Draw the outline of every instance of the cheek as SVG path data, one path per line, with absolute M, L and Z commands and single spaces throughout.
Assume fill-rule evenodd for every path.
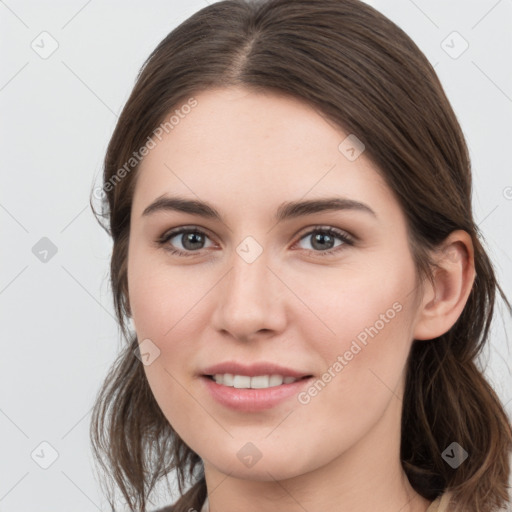
M 320 343 L 314 348 L 331 357 L 330 349 L 337 351 L 349 349 L 352 340 L 357 339 L 362 346 L 371 339 L 381 339 L 380 347 L 387 339 L 391 344 L 394 338 L 398 344 L 401 338 L 407 339 L 414 311 L 412 303 L 415 287 L 415 273 L 412 261 L 404 256 L 401 261 L 396 261 L 396 255 L 391 263 L 384 258 L 373 258 L 367 267 L 363 265 L 353 266 L 349 265 L 330 269 L 326 272 L 303 273 L 301 278 L 297 275 L 288 278 L 294 283 L 294 290 L 317 316 L 316 321 L 313 314 L 308 315 L 309 321 L 300 320 L 312 333 L 316 330 L 316 336 L 308 336 L 308 340 L 319 339 Z
M 388 289 L 389 293 L 382 294 L 378 300 L 368 300 L 358 303 L 348 299 L 338 304 L 341 308 L 336 316 L 330 316 L 331 324 L 338 335 L 315 342 L 314 350 L 324 361 L 324 372 L 297 397 L 301 405 L 295 419 L 308 432 L 322 432 L 325 441 L 315 448 L 318 452 L 314 457 L 329 459 L 334 445 L 340 453 L 347 449 L 373 428 L 391 407 L 398 417 L 404 394 L 401 385 L 410 345 L 411 320 L 413 311 L 408 300 L 396 301 L 397 295 Z M 293 443 L 305 443 L 298 432 Z M 391 441 L 394 432 L 388 432 Z M 296 434 L 289 433 L 290 439 Z
M 190 275 L 164 264 L 146 251 L 135 247 L 130 254 L 128 266 L 128 283 L 130 304 L 136 328 L 139 343 L 149 344 L 152 362 L 143 367 L 151 389 L 158 404 L 180 435 L 182 430 L 186 430 L 187 418 L 198 413 L 195 402 L 188 391 L 188 380 L 197 351 L 194 340 L 199 338 L 200 327 L 205 322 L 198 317 L 201 313 L 201 299 L 215 282 L 207 276 L 201 276 L 191 280 Z M 185 426 L 179 429 L 183 421 Z
M 161 254 L 155 255 L 154 251 L 145 250 L 135 246 L 130 253 L 128 264 L 128 277 L 129 299 L 139 338 L 148 338 L 158 340 L 164 340 L 170 337 L 178 325 L 190 324 L 190 319 L 194 314 L 194 307 L 208 290 L 210 278 L 206 275 L 191 277 L 190 271 L 184 271 L 166 264 Z
M 414 303 L 415 273 L 412 261 L 404 257 L 402 261 L 389 265 L 384 258 L 377 261 L 365 272 L 353 272 L 349 269 L 333 273 L 328 280 L 322 281 L 314 288 L 311 282 L 304 282 L 304 295 L 309 290 L 306 301 L 314 307 L 323 323 L 329 327 L 330 332 L 312 317 L 308 325 L 307 339 L 314 345 L 314 351 L 321 356 L 325 370 L 324 378 L 330 391 L 324 392 L 321 384 L 323 398 L 319 398 L 318 403 L 324 406 L 343 395 L 346 407 L 339 409 L 341 415 L 346 410 L 349 416 L 351 408 L 374 412 L 391 397 L 401 378 L 411 344 L 415 311 Z M 319 338 L 318 332 L 326 333 Z

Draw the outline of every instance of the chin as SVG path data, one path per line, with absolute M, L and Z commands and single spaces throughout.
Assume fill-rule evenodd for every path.
M 288 467 L 284 467 L 281 461 L 266 461 L 265 463 L 261 460 L 252 467 L 245 467 L 237 461 L 233 463 L 232 459 L 230 463 L 224 463 L 214 464 L 217 470 L 233 478 L 244 480 L 259 481 L 265 482 L 268 481 L 281 481 L 296 477 L 308 471 L 302 471 L 296 467 L 292 468 Z
M 293 449 L 291 454 L 288 450 L 270 446 L 262 447 L 261 451 L 248 443 L 237 443 L 236 448 L 214 453 L 207 453 L 205 458 L 199 454 L 205 463 L 215 467 L 219 471 L 234 478 L 258 481 L 270 481 L 291 479 L 315 469 L 314 461 L 305 458 L 304 453 Z M 319 460 L 318 466 L 322 465 Z

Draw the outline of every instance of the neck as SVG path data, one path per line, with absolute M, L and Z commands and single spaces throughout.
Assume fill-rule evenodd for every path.
M 291 512 L 304 512 L 304 510 L 321 510 L 325 512 L 366 512 L 370 510 L 381 512 L 425 512 L 431 503 L 413 490 L 403 470 L 400 461 L 400 420 L 401 402 L 394 398 L 381 419 L 366 436 L 348 450 L 325 465 L 309 472 L 285 479 L 248 480 L 225 474 L 205 462 L 205 475 L 207 486 L 210 512 L 272 512 L 276 510 L 285 510 Z

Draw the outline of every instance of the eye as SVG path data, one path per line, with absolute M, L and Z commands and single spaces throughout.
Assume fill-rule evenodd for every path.
M 209 239 L 208 235 L 203 231 L 196 228 L 182 227 L 165 233 L 156 241 L 161 245 L 164 246 L 166 250 L 173 254 L 176 254 L 182 256 L 192 256 L 194 252 L 198 252 L 202 249 L 206 248 L 204 245 L 206 239 Z M 175 244 L 181 244 L 182 248 L 176 248 Z
M 159 245 L 164 246 L 165 250 L 171 253 L 180 256 L 192 256 L 204 249 L 212 246 L 214 244 L 205 245 L 206 241 L 210 239 L 206 232 L 200 229 L 192 227 L 181 227 L 164 233 L 157 241 Z M 298 244 L 303 240 L 310 238 L 312 248 L 300 247 L 308 252 L 323 256 L 332 255 L 343 249 L 347 245 L 353 245 L 354 241 L 352 237 L 345 232 L 335 228 L 318 226 L 302 235 Z M 340 242 L 336 245 L 336 239 Z M 181 248 L 175 246 L 181 244 Z
M 353 245 L 354 242 L 351 236 L 340 230 L 330 227 L 316 227 L 315 229 L 311 230 L 301 237 L 300 241 L 310 239 L 312 249 L 301 247 L 311 253 L 315 253 L 322 256 L 327 255 L 331 255 L 343 249 L 345 245 Z M 336 238 L 341 242 L 335 245 Z

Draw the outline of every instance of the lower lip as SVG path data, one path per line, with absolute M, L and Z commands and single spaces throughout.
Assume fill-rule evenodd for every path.
M 202 376 L 201 378 L 212 397 L 219 403 L 232 409 L 248 412 L 254 412 L 273 408 L 284 401 L 298 394 L 302 388 L 308 384 L 312 378 L 305 378 L 289 384 L 284 384 L 263 389 L 243 389 L 226 386 L 218 384 L 213 380 L 208 377 Z

